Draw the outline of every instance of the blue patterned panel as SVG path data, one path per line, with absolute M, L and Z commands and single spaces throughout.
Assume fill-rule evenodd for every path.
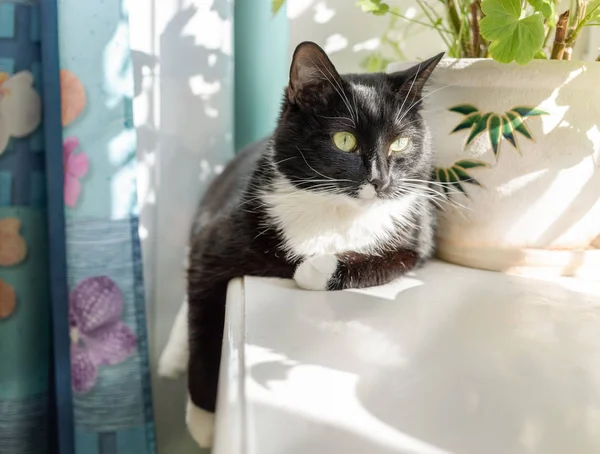
M 77 433 L 75 449 L 77 453 L 94 454 L 137 453 L 140 446 L 146 446 L 149 433 L 153 431 L 152 423 L 147 425 L 121 430 L 118 432 L 108 432 L 102 433 L 81 431 L 80 429 Z
M 15 33 L 15 5 L 10 3 L 0 3 L 0 38 L 13 38 Z
M 40 96 L 42 87 L 41 72 L 41 53 L 39 35 L 39 7 L 23 3 L 9 3 L 2 1 L 0 5 L 0 71 L 13 75 L 22 71 L 30 71 L 34 79 L 34 89 Z M 33 204 L 37 206 L 43 206 L 35 194 L 31 194 L 31 189 L 35 187 L 32 179 L 34 174 L 44 171 L 44 158 L 42 154 L 44 147 L 42 123 L 36 130 L 26 137 L 18 138 L 11 137 L 5 150 L 0 150 L 0 171 L 12 173 L 12 187 L 11 204 L 17 206 L 27 206 Z
M 4 58 L 0 57 L 0 72 L 4 72 L 9 74 L 13 74 L 14 72 L 14 66 L 15 64 L 14 59 L 10 58 Z
M 43 133 L 44 123 L 43 118 L 39 126 L 35 132 L 30 135 L 29 142 L 29 147 L 31 152 L 44 152 L 44 140 Z M 31 66 L 31 71 L 34 78 L 34 86 L 39 95 L 43 97 L 43 78 L 41 66 L 41 62 L 34 61 Z
M 82 349 L 86 349 L 85 336 L 89 336 L 93 343 L 94 333 L 87 331 L 85 320 L 103 316 L 102 313 L 87 312 L 78 304 L 80 287 L 90 279 L 105 279 L 116 286 L 117 291 L 97 290 L 98 299 L 107 297 L 120 299 L 118 321 L 113 317 L 106 327 L 116 333 L 120 329 L 134 340 L 135 348 L 127 338 L 120 344 L 115 344 L 114 349 L 122 351 L 123 355 L 116 355 L 109 364 L 92 364 L 90 368 L 96 368 L 95 373 L 89 374 L 87 369 L 82 368 L 83 361 L 72 355 L 71 360 L 74 394 L 74 410 L 77 446 L 85 446 L 92 443 L 99 454 L 136 453 L 154 452 L 154 438 L 148 361 L 146 356 L 147 342 L 141 261 L 138 241 L 132 241 L 132 234 L 137 238 L 137 219 L 115 221 L 105 220 L 72 220 L 68 221 L 67 234 L 67 252 L 71 310 L 78 321 L 76 327 L 83 341 L 79 343 Z M 113 449 L 120 444 L 136 442 L 128 452 Z M 105 298 L 101 307 L 108 307 L 114 302 Z M 90 434 L 95 434 L 98 442 L 90 441 Z M 90 346 L 90 356 L 95 354 Z
M 0 381 L 0 399 L 18 399 L 40 394 L 47 390 L 49 377 L 50 352 L 49 299 L 46 213 L 42 210 L 19 207 L 0 207 L 0 220 L 8 218 L 16 218 L 21 222 L 19 234 L 25 241 L 27 253 L 23 261 L 8 267 L 0 266 L 0 279 L 14 289 L 16 296 L 16 308 L 12 314 L 4 319 L 0 319 Z
M 12 173 L 8 171 L 0 171 L 0 207 L 7 206 L 11 206 L 12 194 Z
M 99 454 L 99 437 L 98 433 L 94 432 L 86 432 L 85 430 L 79 429 L 76 436 L 75 441 L 75 453 L 95 454 Z
M 0 52 L 0 72 L 5 73 L 14 74 L 15 62 L 13 58 L 4 57 Z M 8 144 L 6 148 L 5 153 L 10 152 L 13 148 L 12 138 Z M 1 23 L 2 21 L 0 18 L 0 28 L 2 27 Z
M 11 137 L 6 148 L 0 150 L 0 220 L 9 233 L 15 226 L 14 221 L 20 221 L 16 231 L 8 234 L 16 244 L 25 244 L 26 255 L 16 254 L 7 266 L 0 266 L 0 280 L 3 287 L 9 289 L 8 295 L 14 295 L 5 318 L 0 319 L 0 454 L 44 454 L 50 452 L 49 413 L 49 395 L 51 346 L 48 265 L 48 236 L 45 207 L 43 154 L 30 152 L 30 136 L 15 138 L 9 126 L 4 133 Z M 6 2 L 0 0 L 0 71 L 12 77 L 23 71 L 30 71 L 41 58 L 40 42 L 31 39 L 39 32 L 39 23 L 33 19 L 33 1 Z M 17 101 L 34 97 L 32 90 L 39 94 L 40 85 L 35 88 L 29 87 L 29 80 L 21 75 L 15 86 L 14 96 Z M 34 130 L 37 124 L 24 124 L 24 130 Z M 32 25 L 38 27 L 37 31 L 31 29 Z M 35 114 L 26 118 L 37 118 Z
M 0 399 L 0 454 L 45 454 L 49 452 L 48 445 L 49 431 L 48 409 L 49 403 L 45 393 L 27 398 L 16 400 Z
M 49 297 L 52 305 L 52 332 L 53 358 L 54 362 L 52 387 L 54 394 L 52 452 L 63 454 L 73 454 L 74 450 L 72 399 L 70 388 L 70 371 L 69 362 L 70 338 L 69 319 L 64 315 L 68 313 L 67 273 L 66 266 L 64 213 L 64 176 L 61 112 L 61 102 L 58 47 L 58 9 L 57 0 L 45 0 L 40 3 L 41 38 L 44 43 L 42 47 L 42 66 L 44 74 L 44 92 L 43 97 L 45 117 L 44 140 L 46 149 L 45 153 L 48 217 L 48 236 L 53 239 L 49 243 L 49 271 L 51 284 Z
M 32 42 L 31 38 L 32 34 L 38 33 L 38 31 L 32 31 L 31 26 L 36 21 L 32 21 L 33 12 L 37 7 L 10 3 L 0 2 L 0 58 L 12 58 L 15 62 L 14 72 L 22 70 L 29 69 L 33 61 L 40 61 L 40 53 L 39 42 Z M 5 10 L 5 14 L 1 13 Z
M 40 172 L 44 172 L 45 165 L 43 153 L 34 153 L 30 152 L 30 144 L 31 140 L 28 138 L 22 138 L 18 139 L 12 139 L 11 144 L 0 157 L 0 171 L 8 172 L 12 174 L 12 205 L 17 206 L 28 206 L 33 202 L 37 204 L 38 200 L 34 200 L 36 195 L 31 193 L 33 175 Z
M 40 9 L 39 5 L 31 6 L 30 23 L 30 39 L 32 43 L 37 43 L 41 41 L 41 32 L 40 13 Z
M 31 176 L 30 203 L 31 206 L 34 207 L 42 208 L 46 206 L 46 178 L 44 172 L 34 172 Z

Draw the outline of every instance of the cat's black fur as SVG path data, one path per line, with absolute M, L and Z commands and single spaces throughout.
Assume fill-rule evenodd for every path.
M 333 257 L 334 268 L 323 286 L 330 290 L 383 285 L 428 259 L 433 249 L 434 209 L 431 203 L 429 183 L 434 160 L 428 133 L 420 115 L 422 88 L 442 55 L 439 55 L 402 73 L 340 76 L 323 51 L 312 42 L 298 45 L 290 72 L 290 83 L 284 96 L 280 117 L 274 136 L 241 152 L 210 186 L 200 207 L 191 238 L 191 249 L 188 270 L 189 336 L 189 390 L 193 404 L 212 413 L 215 409 L 228 280 L 245 275 L 293 278 L 299 266 L 312 257 L 296 246 L 287 229 L 291 225 L 269 208 L 277 202 L 323 192 L 323 200 L 332 204 L 357 204 L 348 209 L 350 213 L 367 213 L 370 205 L 402 200 L 410 193 L 418 193 L 402 219 L 392 217 L 392 228 L 383 236 L 356 251 L 351 242 L 345 247 L 331 246 L 333 240 L 323 231 L 323 254 Z M 345 154 L 332 145 L 332 133 L 350 130 L 357 138 L 357 151 Z M 389 146 L 401 134 L 413 141 L 409 151 L 388 157 Z M 381 190 L 373 200 L 361 200 L 361 189 L 370 184 Z M 310 281 L 314 269 L 306 269 L 309 279 L 296 274 L 296 282 Z M 303 201 L 295 209 L 306 210 L 310 218 L 311 204 Z M 346 208 L 339 223 L 348 222 Z M 360 241 L 360 236 L 353 232 L 352 241 Z M 331 216 L 337 216 L 337 208 L 333 205 Z M 314 234 L 318 245 L 319 232 Z M 314 219 L 315 225 L 324 219 Z M 300 192 L 289 192 L 290 187 Z

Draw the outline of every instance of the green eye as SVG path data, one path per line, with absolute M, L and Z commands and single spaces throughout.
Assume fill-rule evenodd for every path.
M 335 146 L 340 150 L 345 152 L 349 152 L 353 151 L 356 147 L 356 139 L 354 135 L 348 132 L 338 132 L 333 135 L 333 141 Z
M 397 153 L 405 151 L 408 147 L 410 143 L 410 139 L 407 137 L 398 137 L 390 146 L 390 153 Z

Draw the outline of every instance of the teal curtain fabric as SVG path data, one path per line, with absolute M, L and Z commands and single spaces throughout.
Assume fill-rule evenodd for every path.
M 63 139 L 64 200 L 66 221 L 66 245 L 69 293 L 70 357 L 75 443 L 75 453 L 82 454 L 154 453 L 155 449 L 141 256 L 138 232 L 138 209 L 136 191 L 136 136 L 132 118 L 133 77 L 129 44 L 127 11 L 123 0 L 106 0 L 98 2 L 75 0 L 61 0 L 58 4 L 58 20 Z
M 151 454 L 155 452 L 143 278 L 138 227 L 138 210 L 136 192 L 136 137 L 132 119 L 133 80 L 128 35 L 128 17 L 123 0 L 82 1 L 78 0 L 43 0 L 43 10 L 37 0 L 0 0 L 0 454 L 71 454 Z
M 237 150 L 272 133 L 279 111 L 283 94 L 283 88 L 287 85 L 289 64 L 289 24 L 284 6 L 275 17 L 271 11 L 271 0 L 261 0 L 245 1 L 237 0 L 234 7 L 235 61 L 235 142 Z

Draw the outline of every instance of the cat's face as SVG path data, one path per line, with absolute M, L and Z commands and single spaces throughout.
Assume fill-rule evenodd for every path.
M 383 74 L 340 76 L 323 51 L 314 43 L 303 43 L 296 49 L 290 72 L 290 83 L 286 92 L 279 124 L 275 134 L 275 160 L 278 170 L 297 188 L 346 196 L 366 202 L 399 198 L 411 192 L 419 181 L 429 181 L 433 164 L 433 155 L 429 140 L 429 134 L 420 114 L 423 86 L 441 58 L 441 54 L 406 71 L 389 75 Z

